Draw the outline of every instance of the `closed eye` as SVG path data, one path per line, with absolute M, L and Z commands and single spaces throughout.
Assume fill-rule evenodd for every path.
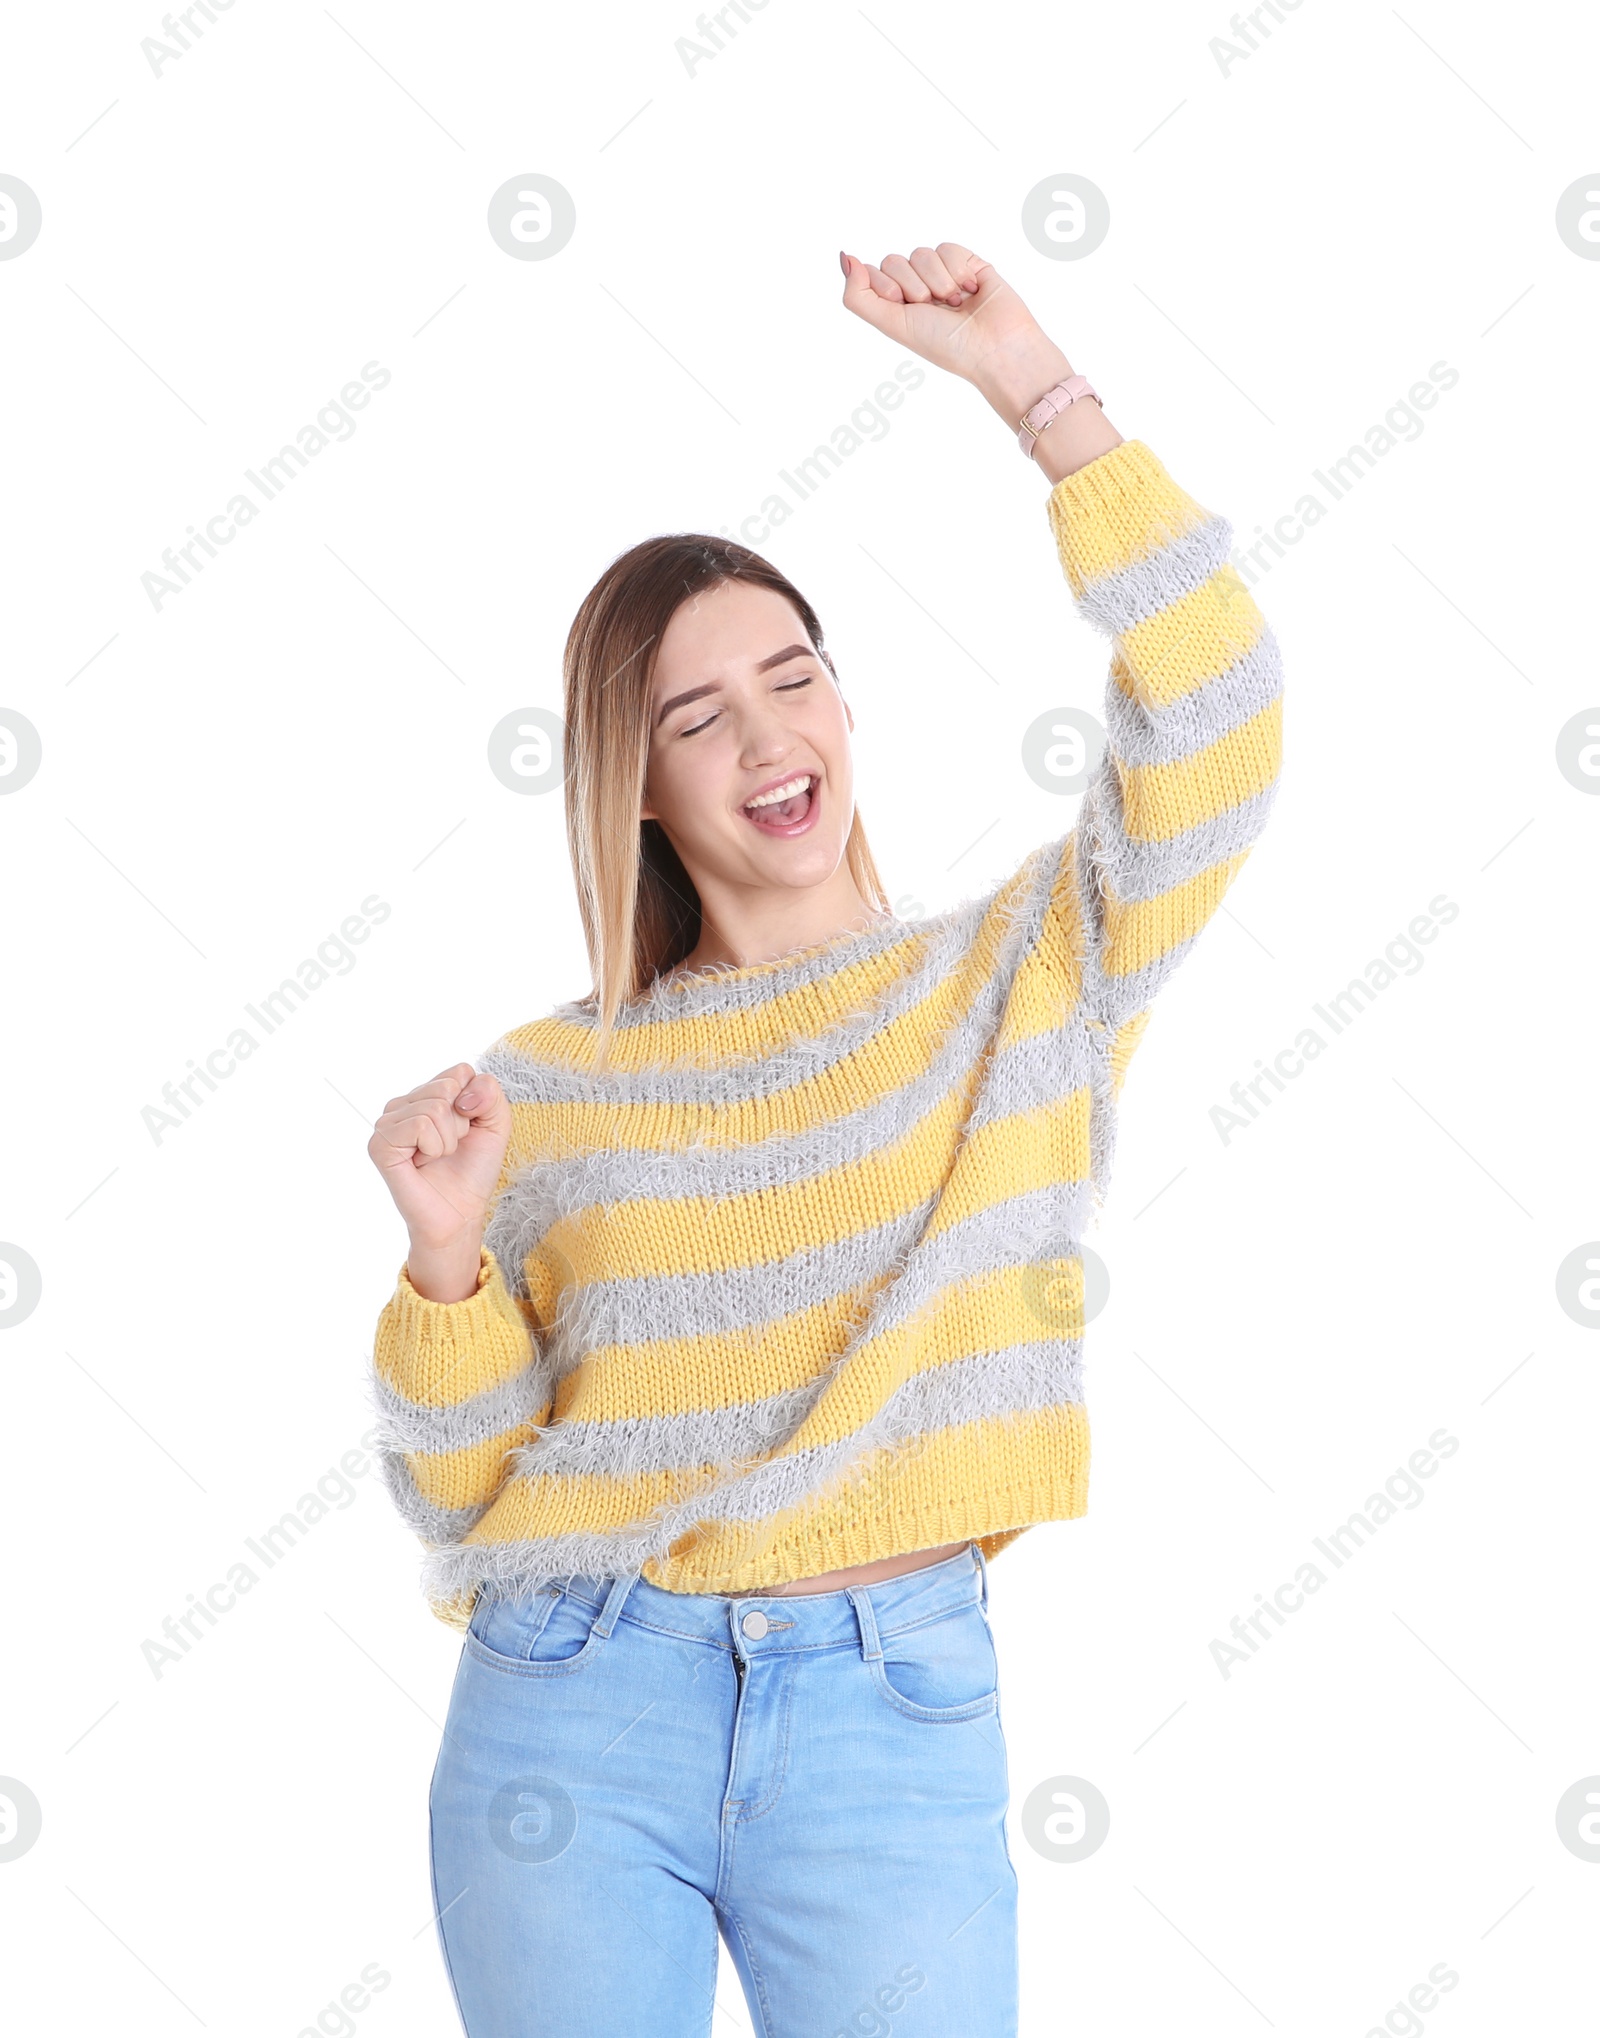
M 717 710 L 703 720 L 678 732 L 680 738 L 691 736 L 712 725 L 721 711 Z M 773 687 L 775 691 L 793 690 L 813 684 L 814 675 L 808 674 Z

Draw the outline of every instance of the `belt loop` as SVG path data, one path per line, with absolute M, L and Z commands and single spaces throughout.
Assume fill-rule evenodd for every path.
M 980 1603 L 986 1614 L 988 1609 L 988 1579 L 987 1562 L 980 1544 L 974 1539 L 970 1546 L 975 1558 L 980 1580 Z
M 869 1662 L 880 1659 L 883 1653 L 869 1588 L 854 1586 L 844 1588 L 857 1616 L 861 1638 L 863 1659 Z
M 630 1590 L 640 1575 L 640 1570 L 636 1568 L 619 1574 L 613 1580 L 602 1608 L 592 1625 L 591 1633 L 606 1639 L 611 1634 Z

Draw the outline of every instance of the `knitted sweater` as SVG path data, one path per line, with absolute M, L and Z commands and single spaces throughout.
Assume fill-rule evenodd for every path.
M 1281 677 L 1275 640 L 1230 560 L 1231 527 L 1189 497 L 1137 439 L 1100 456 L 1052 489 L 1047 514 L 1076 609 L 1111 641 L 1104 749 L 1071 832 L 1038 848 L 986 895 L 918 920 L 885 922 L 765 961 L 661 979 L 624 1005 L 608 1072 L 588 1070 L 595 1016 L 576 1002 L 498 1038 L 481 1061 L 506 1090 L 514 1123 L 470 1298 L 444 1305 L 418 1295 L 403 1268 L 377 1326 L 372 1379 L 385 1480 L 403 1518 L 425 1544 L 424 1589 L 439 1618 L 462 1627 L 482 1586 L 519 1591 L 556 1576 L 634 1568 L 668 1591 L 743 1592 L 971 1537 L 991 1556 L 1030 1525 L 1085 1512 L 1090 1441 L 1082 1388 L 1082 1236 L 1108 1182 L 1117 1096 L 1155 994 L 1213 914 L 1268 816 L 1280 767 Z

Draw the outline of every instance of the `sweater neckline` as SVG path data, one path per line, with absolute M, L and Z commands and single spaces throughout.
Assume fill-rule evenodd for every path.
M 666 972 L 658 975 L 647 988 L 624 1004 L 645 1004 L 661 996 L 706 985 L 734 984 L 784 972 L 824 957 L 834 957 L 842 967 L 854 950 L 875 942 L 894 929 L 903 929 L 909 924 L 892 913 L 885 913 L 860 928 L 851 928 L 813 942 L 799 944 L 775 957 L 740 964 L 712 963 L 686 973 Z

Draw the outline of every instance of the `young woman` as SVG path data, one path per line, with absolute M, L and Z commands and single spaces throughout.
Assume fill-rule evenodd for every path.
M 1109 1176 L 1116 1094 L 1155 993 L 1212 914 L 1267 818 L 1279 769 L 1281 684 L 1274 640 L 1229 559 L 1231 533 L 1107 420 L 1097 397 L 990 264 L 950 242 L 871 265 L 845 256 L 844 305 L 900 347 L 973 384 L 1051 483 L 1047 515 L 1076 607 L 1111 640 L 1106 741 L 1075 826 L 982 898 L 913 922 L 891 914 L 855 807 L 850 710 L 813 607 L 764 557 L 702 533 L 651 538 L 613 560 L 578 609 L 564 657 L 568 839 L 596 988 L 387 1104 L 368 1147 L 409 1227 L 410 1251 L 378 1326 L 373 1366 L 389 1491 L 425 1545 L 429 1601 L 465 1638 L 429 1804 L 440 1940 L 468 2038 L 561 2033 L 680 2038 L 710 2029 L 720 1927 L 763 2038 L 912 2029 L 922 2038 L 1000 2038 L 1017 2030 L 1016 1884 L 1005 1835 L 1008 1782 L 987 1601 L 987 1562 L 1031 1524 L 1081 1515 L 1088 1495 L 1080 1238 Z

